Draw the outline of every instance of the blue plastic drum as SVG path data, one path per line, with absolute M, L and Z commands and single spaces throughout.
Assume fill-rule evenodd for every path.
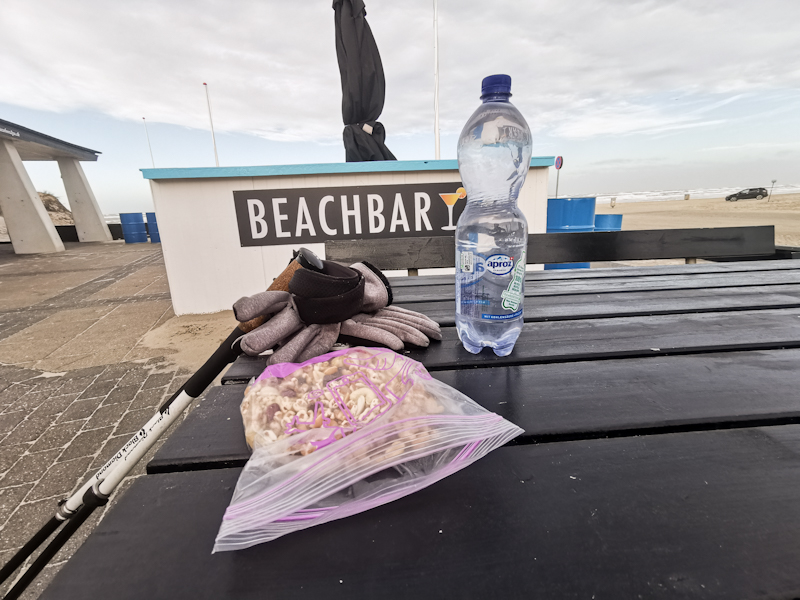
M 142 213 L 120 213 L 120 220 L 124 239 L 127 244 L 140 243 L 144 243 L 148 242 L 147 233 Z
M 596 197 L 582 197 L 580 198 L 552 198 L 548 199 L 547 220 L 547 233 L 590 232 L 595 231 L 595 217 Z M 562 264 L 545 264 L 545 270 L 589 268 L 590 263 L 564 263 Z
M 156 214 L 153 212 L 146 212 L 147 222 L 147 228 L 150 238 L 151 243 L 160 243 L 161 241 L 156 218 Z
M 595 216 L 595 231 L 621 231 L 622 221 L 623 214 L 604 214 Z

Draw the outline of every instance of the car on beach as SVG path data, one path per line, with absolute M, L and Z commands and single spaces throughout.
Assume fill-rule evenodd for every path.
M 736 201 L 740 199 L 761 199 L 768 196 L 768 191 L 764 188 L 749 188 L 724 197 L 726 201 Z

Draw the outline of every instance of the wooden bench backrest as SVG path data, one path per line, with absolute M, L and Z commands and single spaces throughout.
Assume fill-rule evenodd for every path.
M 768 256 L 775 254 L 774 226 L 713 228 L 536 234 L 528 235 L 527 264 L 685 258 L 689 259 L 729 257 Z M 332 240 L 325 242 L 326 259 L 349 264 L 365 258 L 383 270 L 455 267 L 455 253 L 453 237 L 410 237 L 388 239 Z
M 604 231 L 573 233 L 539 233 L 528 235 L 527 263 L 531 264 L 681 258 L 711 258 L 745 256 L 769 256 L 775 254 L 775 228 L 771 225 L 752 227 L 721 227 L 706 229 L 661 229 L 634 231 Z M 367 240 L 330 240 L 325 243 L 325 254 L 328 260 L 345 263 L 351 263 L 361 259 L 368 260 L 380 269 L 426 269 L 455 266 L 455 250 L 452 237 L 411 237 Z

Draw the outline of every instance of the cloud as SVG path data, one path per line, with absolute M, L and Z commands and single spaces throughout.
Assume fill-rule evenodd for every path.
M 574 106 L 569 119 L 565 119 L 553 126 L 553 135 L 563 138 L 574 138 L 578 139 L 610 135 L 623 136 L 637 134 L 655 135 L 682 130 L 719 125 L 725 123 L 724 119 L 702 120 L 698 118 L 703 112 L 691 112 L 678 109 L 667 109 L 658 105 L 637 104 L 623 100 L 603 103 L 594 101 Z
M 576 0 L 570 3 L 457 0 L 439 1 L 440 120 L 443 133 L 457 133 L 477 104 L 481 77 L 503 71 L 514 77 L 514 100 L 537 132 L 570 138 L 639 134 L 658 135 L 668 131 L 725 124 L 717 113 L 746 96 L 790 89 L 800 84 L 800 69 L 787 67 L 788 58 L 800 55 L 800 38 L 793 29 L 800 20 L 800 3 L 765 0 L 760 2 L 734 1 Z M 3 34 L 0 38 L 0 102 L 48 111 L 94 110 L 118 118 L 205 128 L 208 120 L 202 83 L 208 81 L 217 130 L 253 134 L 272 140 L 333 142 L 341 137 L 340 87 L 330 2 L 280 2 L 276 0 L 242 0 L 236 3 L 208 0 L 104 2 L 100 0 L 4 0 L 0 7 Z M 382 54 L 387 80 L 386 104 L 382 119 L 390 136 L 431 132 L 433 120 L 433 47 L 432 8 L 429 0 L 409 0 L 403 2 L 367 1 L 368 19 Z M 698 107 L 697 98 L 714 99 Z
M 795 151 L 800 150 L 800 141 L 790 142 L 771 142 L 755 142 L 742 144 L 721 146 L 714 146 L 703 148 L 700 151 L 707 152 L 722 152 L 761 151 L 766 150 L 778 152 Z

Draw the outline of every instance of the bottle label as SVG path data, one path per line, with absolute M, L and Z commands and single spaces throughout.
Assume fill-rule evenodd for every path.
M 506 310 L 517 311 L 523 300 L 523 290 L 525 271 L 525 251 L 523 250 L 519 259 L 514 269 L 513 277 L 506 290 L 501 294 L 502 300 L 502 308 Z
M 486 314 L 482 314 L 481 318 L 485 320 L 496 321 L 501 321 L 506 320 L 515 319 L 523 315 L 523 310 L 519 310 L 513 313 L 504 315 Z
M 511 272 L 511 271 L 514 266 L 513 258 L 503 254 L 495 254 L 488 257 L 485 261 L 486 269 L 493 274 L 498 275 L 505 275 Z
M 522 314 L 524 292 L 525 260 L 524 248 L 520 248 L 521 256 L 513 256 L 502 253 L 491 254 L 487 256 L 467 251 L 461 251 L 457 254 L 456 283 L 456 311 L 458 315 L 489 321 L 505 321 L 519 318 Z
M 461 251 L 460 256 L 460 267 L 462 272 L 469 273 L 473 272 L 474 265 L 473 254 L 470 252 Z

